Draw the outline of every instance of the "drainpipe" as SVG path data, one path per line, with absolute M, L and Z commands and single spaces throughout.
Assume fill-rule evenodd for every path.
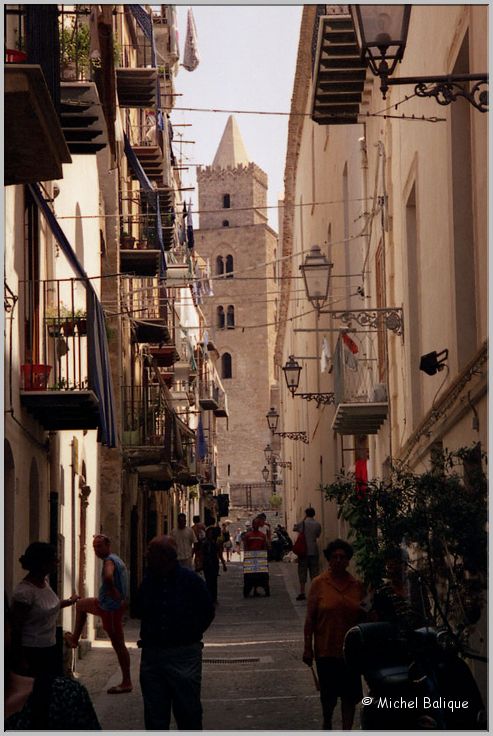
M 361 161 L 360 165 L 361 171 L 361 183 L 364 206 L 364 210 L 363 215 L 366 217 L 368 213 L 368 159 L 366 141 L 366 124 L 364 124 L 364 136 L 358 139 L 360 150 Z M 368 252 L 370 245 L 370 237 L 368 233 L 368 224 L 366 221 L 365 228 L 365 234 L 362 236 L 364 240 L 364 255 L 363 262 L 366 263 L 366 255 Z M 363 286 L 365 298 L 368 291 L 367 275 L 364 271 L 362 275 L 363 279 Z

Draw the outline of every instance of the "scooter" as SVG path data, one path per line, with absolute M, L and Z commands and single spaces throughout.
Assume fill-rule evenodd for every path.
M 363 623 L 347 631 L 344 644 L 344 656 L 347 666 L 363 675 L 368 687 L 368 695 L 362 700 L 361 724 L 362 730 L 469 730 L 484 729 L 486 720 L 484 706 L 479 690 L 469 667 L 462 657 L 460 645 L 447 631 L 427 626 L 406 632 L 395 624 L 385 622 Z M 485 659 L 462 648 L 462 654 L 481 660 Z
M 285 555 L 292 549 L 292 542 L 285 528 L 278 524 L 272 535 L 271 548 L 269 549 L 268 558 L 272 561 L 281 561 Z

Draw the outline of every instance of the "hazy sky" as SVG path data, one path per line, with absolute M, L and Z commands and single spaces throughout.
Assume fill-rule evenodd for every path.
M 197 5 L 192 7 L 197 29 L 200 63 L 192 73 L 181 67 L 175 81 L 176 91 L 184 96 L 177 97 L 176 107 L 219 108 L 223 109 L 289 112 L 292 94 L 302 6 L 219 6 Z M 269 181 L 268 205 L 277 205 L 278 195 L 282 192 L 287 138 L 288 116 L 237 114 L 236 117 L 249 157 L 267 173 Z M 193 140 L 196 144 L 183 144 L 182 149 L 190 163 L 207 165 L 212 163 L 228 118 L 228 113 L 173 111 L 172 123 L 192 123 L 192 127 L 175 127 L 174 152 L 179 153 L 178 134 L 183 133 L 183 140 Z M 183 59 L 188 6 L 177 6 L 180 40 L 180 59 Z M 182 173 L 184 186 L 195 185 L 195 166 Z M 277 231 L 277 210 L 269 210 L 269 224 Z M 196 210 L 196 192 L 184 192 L 185 197 L 191 196 Z M 198 216 L 194 217 L 194 226 L 198 228 Z

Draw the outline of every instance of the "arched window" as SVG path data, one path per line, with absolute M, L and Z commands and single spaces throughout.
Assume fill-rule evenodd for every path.
M 222 224 L 224 228 L 225 227 L 229 227 L 229 220 L 223 220 Z
M 233 278 L 234 265 L 233 260 L 233 256 L 229 254 L 226 258 L 226 270 L 227 278 Z
M 233 329 L 235 326 L 235 321 L 234 306 L 230 304 L 227 308 L 226 323 L 228 329 Z
M 222 368 L 221 377 L 225 379 L 229 379 L 232 378 L 232 359 L 230 353 L 223 353 L 221 360 L 221 364 Z
M 229 208 L 231 207 L 230 198 L 230 194 L 224 194 L 223 197 L 223 208 Z
M 222 256 L 218 256 L 216 260 L 216 274 L 221 276 L 224 272 L 224 261 Z
M 218 328 L 223 329 L 224 329 L 225 325 L 225 315 L 223 306 L 219 306 L 218 305 L 216 314 L 217 318 L 216 323 Z

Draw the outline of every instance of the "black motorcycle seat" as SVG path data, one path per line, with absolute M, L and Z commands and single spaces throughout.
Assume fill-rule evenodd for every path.
M 373 691 L 374 687 L 379 689 L 386 686 L 394 687 L 404 685 L 409 682 L 409 670 L 407 666 L 399 665 L 401 666 L 385 667 L 365 672 L 365 678 Z

